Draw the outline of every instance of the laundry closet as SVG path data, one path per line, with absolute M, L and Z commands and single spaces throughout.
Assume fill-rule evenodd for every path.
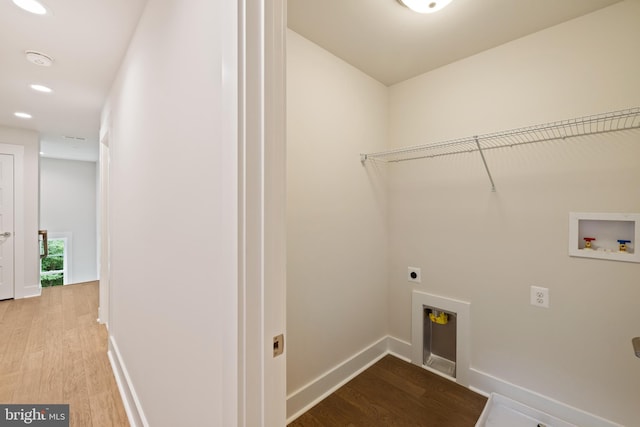
M 605 425 L 634 425 L 636 412 L 640 361 L 633 353 L 631 339 L 640 334 L 640 266 L 636 258 L 640 205 L 640 56 L 635 54 L 640 40 L 640 3 L 626 0 L 391 85 L 381 83 L 289 28 L 287 35 L 287 370 L 288 418 L 295 415 L 379 357 L 388 352 L 415 363 L 415 353 L 426 364 L 425 347 L 417 349 L 416 336 L 424 343 L 426 332 L 416 330 L 416 323 L 436 328 L 446 323 L 441 312 L 457 323 L 457 341 L 464 340 L 463 351 L 442 373 L 466 386 L 487 393 L 498 390 L 537 400 L 546 408 L 572 407 L 576 419 L 598 419 Z M 594 231 L 614 243 L 598 250 L 598 238 L 573 229 L 601 217 L 602 231 Z M 432 302 L 415 304 L 415 299 L 426 294 L 462 303 L 465 315 Z M 625 237 L 605 237 L 610 219 L 626 223 Z M 584 256 L 586 238 L 593 237 L 595 257 Z M 628 240 L 627 254 L 610 256 L 620 249 L 614 240 Z

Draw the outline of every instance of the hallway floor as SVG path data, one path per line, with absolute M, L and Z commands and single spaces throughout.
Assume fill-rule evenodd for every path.
M 80 427 L 129 426 L 126 415 L 107 355 L 107 331 L 105 326 L 97 323 L 98 297 L 98 281 L 73 285 L 44 288 L 41 297 L 17 300 L 0 301 L 0 403 L 33 404 L 70 404 L 70 425 Z

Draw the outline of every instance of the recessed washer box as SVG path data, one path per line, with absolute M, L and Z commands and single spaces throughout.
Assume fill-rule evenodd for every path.
M 640 237 L 640 214 L 634 213 L 581 213 L 571 212 L 569 216 L 569 255 L 571 256 L 640 263 L 640 250 L 637 250 L 637 242 Z M 621 244 L 625 246 L 621 251 Z

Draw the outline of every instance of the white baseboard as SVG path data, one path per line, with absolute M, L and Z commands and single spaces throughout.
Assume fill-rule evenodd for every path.
M 411 343 L 401 340 L 391 336 L 387 336 L 388 347 L 388 353 L 393 355 L 398 358 L 410 363 L 411 363 L 412 349 Z
M 132 427 L 150 427 L 147 421 L 132 383 L 115 341 L 114 337 L 109 335 L 109 345 L 108 356 L 122 399 L 129 422 Z
M 388 354 L 388 337 L 384 337 L 350 358 L 338 365 L 304 386 L 287 396 L 287 425 L 366 369 Z
M 583 427 L 622 427 L 621 425 L 585 411 L 568 405 L 549 397 L 506 381 L 474 368 L 470 367 L 469 389 L 488 398 L 491 393 L 497 393 L 576 425 Z M 411 344 L 389 336 L 388 338 L 390 353 L 409 362 L 411 358 Z
M 291 394 L 287 398 L 287 423 L 291 422 L 363 371 L 388 354 L 389 354 L 411 363 L 412 349 L 412 344 L 391 336 L 386 336 Z M 511 383 L 474 368 L 470 366 L 469 373 L 469 389 L 488 397 L 490 393 L 494 392 L 571 423 L 583 427 L 624 427 L 618 424 L 582 410 L 565 404 L 554 399 Z
M 106 313 L 103 313 L 104 309 L 102 309 L 99 305 L 98 310 L 98 317 L 97 319 L 98 323 L 103 324 L 104 324 L 107 330 L 109 329 L 109 327 L 108 323 L 105 319 L 107 318 Z
M 16 289 L 15 294 L 15 299 L 32 298 L 41 296 L 42 290 L 40 284 L 36 285 L 25 287 L 21 289 Z

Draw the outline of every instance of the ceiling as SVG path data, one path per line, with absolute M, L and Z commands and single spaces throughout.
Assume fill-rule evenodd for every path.
M 613 4 L 621 0 L 455 0 L 441 11 L 431 14 L 418 14 L 401 5 L 395 0 L 288 0 L 288 27 L 386 85 L 392 85 L 447 64 Z
M 51 13 L 43 16 L 31 14 L 15 6 L 11 0 L 0 0 L 0 108 L 0 125 L 38 131 L 41 135 L 41 149 L 46 157 L 55 157 L 95 161 L 97 157 L 101 109 L 139 18 L 147 0 L 41 0 Z M 25 50 L 36 50 L 54 58 L 52 67 L 37 66 L 27 61 L 24 54 Z M 41 93 L 31 90 L 29 84 L 40 84 L 53 88 L 53 93 Z M 32 114 L 33 119 L 21 119 L 14 116 L 15 111 L 23 111 Z
M 146 0 L 41 0 L 51 13 L 44 16 L 33 15 L 16 7 L 11 0 L 0 0 L 0 125 L 38 131 L 41 136 L 41 149 L 46 157 L 96 161 L 98 154 L 100 113 Z M 390 85 L 446 64 L 609 5 L 620 0 L 456 0 L 437 14 L 423 15 L 412 12 L 393 0 L 288 0 L 288 24 L 290 28 L 385 84 Z M 27 49 L 42 52 L 54 58 L 54 66 L 46 68 L 34 65 L 26 60 L 24 54 Z M 48 94 L 35 92 L 28 86 L 33 83 L 48 86 L 54 90 Z M 14 116 L 15 111 L 32 113 L 33 119 L 21 119 Z

